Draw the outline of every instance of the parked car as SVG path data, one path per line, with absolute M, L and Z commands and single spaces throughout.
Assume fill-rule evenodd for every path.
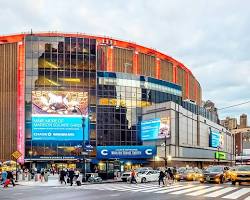
M 203 177 L 200 178 L 200 182 L 202 183 L 207 182 L 224 183 L 226 179 L 225 178 L 225 174 L 227 170 L 228 172 L 229 168 L 230 167 L 224 166 L 211 166 L 213 167 L 208 167 L 203 173 Z
M 150 170 L 154 170 L 153 169 L 152 167 L 141 167 L 136 169 L 135 169 L 137 176 L 142 173 L 146 172 Z M 131 171 L 128 171 L 124 172 L 121 176 L 122 181 L 125 182 L 129 181 L 131 177 Z
M 250 166 L 244 165 L 240 165 L 235 168 L 231 174 L 231 180 L 233 185 L 235 185 L 238 181 L 238 183 L 245 182 L 250 182 Z
M 159 177 L 159 171 L 157 170 L 147 170 L 149 171 L 138 172 L 136 178 L 137 182 L 145 183 L 146 182 L 157 181 Z M 131 176 L 130 175 L 127 179 L 127 181 L 130 181 L 131 180 Z

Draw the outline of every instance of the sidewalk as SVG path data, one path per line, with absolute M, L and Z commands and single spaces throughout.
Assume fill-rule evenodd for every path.
M 35 180 L 27 181 L 21 181 L 21 180 L 16 183 L 17 185 L 24 186 L 33 186 L 44 187 L 42 186 L 49 187 L 58 187 L 63 186 L 64 188 L 65 184 L 63 183 L 62 185 L 59 181 L 58 175 L 50 175 L 48 181 L 48 182 L 35 181 L 37 182 L 33 181 Z M 111 179 L 109 180 L 104 180 L 100 183 L 93 183 L 85 182 L 81 184 L 83 185 L 96 184 L 113 183 L 120 182 L 122 181 L 118 179 L 118 180 Z M 70 185 L 68 184 L 67 184 L 68 186 Z M 75 183 L 74 184 L 75 186 Z

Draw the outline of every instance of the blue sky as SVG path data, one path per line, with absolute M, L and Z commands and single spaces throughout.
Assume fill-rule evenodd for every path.
M 105 35 L 121 39 L 132 41 L 161 51 L 175 58 L 185 64 L 194 74 L 201 84 L 203 91 L 203 100 L 209 99 L 215 102 L 217 107 L 220 108 L 250 100 L 250 28 L 249 24 L 250 18 L 250 1 L 244 0 L 237 1 L 227 0 L 181 0 L 176 0 L 172 1 L 168 0 L 98 0 L 91 0 L 87 1 L 83 0 L 55 0 L 51 1 L 47 0 L 0 0 L 0 34 L 23 32 L 29 31 L 31 28 L 35 31 L 50 31 L 83 32 L 98 35 Z M 243 113 L 250 115 L 250 103 L 242 106 L 224 110 L 219 113 L 221 118 L 228 116 L 237 117 Z

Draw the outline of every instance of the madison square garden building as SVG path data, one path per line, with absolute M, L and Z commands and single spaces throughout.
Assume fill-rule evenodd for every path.
M 87 160 L 87 169 L 112 170 L 118 166 L 122 168 L 137 165 L 162 165 L 162 160 L 166 154 L 162 153 L 162 143 L 167 143 L 167 156 L 171 155 L 172 161 L 167 164 L 174 165 L 181 161 L 196 166 L 200 163 L 214 162 L 216 150 L 222 154 L 221 162 L 232 162 L 232 149 L 233 139 L 227 131 L 217 124 L 217 117 L 201 107 L 202 99 L 202 88 L 190 70 L 175 59 L 153 49 L 128 42 L 110 38 L 80 34 L 72 34 L 48 32 L 49 33 L 34 33 L 0 36 L 0 140 L 0 161 L 11 159 L 11 153 L 18 149 L 23 155 L 18 162 L 35 165 L 39 168 L 60 165 L 66 167 L 71 164 L 79 166 L 83 157 Z M 207 151 L 202 157 L 192 158 L 186 154 L 179 153 L 185 151 L 184 147 L 190 149 L 198 149 Z

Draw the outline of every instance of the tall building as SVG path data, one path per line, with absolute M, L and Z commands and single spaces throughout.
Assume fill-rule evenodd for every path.
M 246 128 L 248 126 L 247 123 L 247 115 L 246 114 L 242 114 L 240 117 L 240 128 Z
M 92 151 L 89 155 L 89 168 L 105 159 L 112 162 L 110 166 L 115 167 L 114 157 L 124 163 L 148 163 L 147 159 L 156 155 L 155 148 L 142 146 L 141 125 L 143 109 L 155 107 L 164 102 L 173 102 L 181 107 L 191 114 L 202 117 L 203 123 L 216 122 L 216 116 L 201 106 L 202 96 L 201 86 L 192 73 L 185 65 L 173 58 L 156 50 L 132 43 L 107 37 L 92 36 L 78 33 L 74 34 L 48 32 L 46 33 L 26 33 L 14 35 L 0 36 L 0 161 L 11 159 L 11 153 L 16 150 L 21 152 L 23 156 L 19 159 L 19 163 L 31 162 L 39 168 L 50 165 L 57 166 L 63 166 L 69 164 L 79 164 L 90 147 Z M 123 148 L 110 151 L 118 153 L 112 156 L 109 150 L 118 146 Z M 209 134 L 207 130 L 205 138 L 209 139 Z M 142 148 L 152 148 L 150 151 Z M 216 128 L 222 132 L 223 128 Z M 187 99 L 193 101 L 188 103 Z
M 220 124 L 226 128 L 230 130 L 237 129 L 237 119 L 235 118 L 226 117 L 226 119 L 224 120 L 220 120 Z

